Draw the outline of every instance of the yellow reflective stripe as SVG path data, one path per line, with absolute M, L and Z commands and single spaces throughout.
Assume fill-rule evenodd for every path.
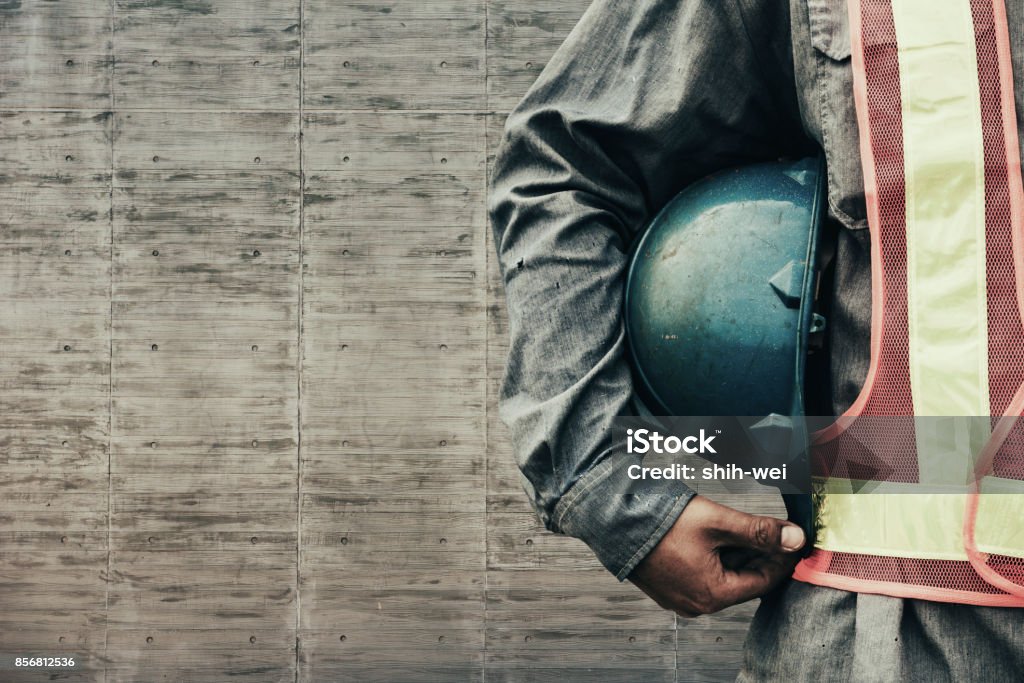
M 820 491 L 827 493 L 818 514 L 822 524 L 815 546 L 830 551 L 897 557 L 932 559 L 968 560 L 963 548 L 962 523 L 966 500 L 963 486 L 949 488 L 950 493 L 911 493 L 919 485 L 869 481 L 873 493 L 849 493 L 866 484 L 845 479 L 830 478 L 814 480 Z M 976 545 L 983 552 L 1019 557 L 1024 553 L 1024 481 L 990 476 L 982 478 L 975 535 Z
M 1024 494 L 1024 481 L 1017 479 L 1009 479 L 993 476 L 988 476 L 981 479 L 977 513 L 975 525 L 975 542 L 978 549 L 983 552 L 1018 557 L 1024 556 Z
M 979 496 L 978 509 L 975 527 L 975 540 L 978 550 L 983 552 L 1018 557 L 1024 555 L 1024 497 L 1018 494 L 992 493 Z M 992 478 L 982 479 L 982 490 L 998 490 L 1002 487 Z M 1017 491 L 1021 482 L 1017 482 Z
M 928 485 L 926 489 L 916 482 L 897 482 L 866 480 L 857 480 L 838 477 L 811 477 L 815 492 L 823 494 L 849 494 L 856 493 L 860 495 L 874 494 L 878 495 L 888 494 L 940 493 L 944 495 L 970 493 L 969 485 Z M 1024 485 L 1019 489 L 1024 493 Z
M 930 559 L 968 560 L 963 545 L 962 526 L 967 494 L 878 494 L 863 494 L 831 494 L 826 497 L 819 511 L 819 518 L 823 526 L 817 537 L 815 546 L 829 551 L 885 556 Z
M 899 50 L 905 171 L 909 367 L 914 413 L 919 416 L 954 416 L 947 420 L 918 421 L 916 433 L 920 481 L 929 485 L 962 486 L 968 479 L 975 455 L 989 438 L 987 425 L 955 416 L 983 416 L 989 414 L 985 217 L 984 156 L 976 50 L 969 0 L 892 0 L 893 16 Z M 831 494 L 824 495 L 819 513 L 820 528 L 816 546 L 831 551 L 898 557 L 966 560 L 962 531 L 967 495 L 930 493 L 870 494 Z M 824 491 L 847 485 L 851 482 L 835 482 Z
M 967 0 L 893 0 L 893 15 L 899 49 L 906 189 L 906 221 L 910 374 L 915 415 L 924 416 L 958 416 L 987 415 L 989 411 L 988 384 L 984 199 L 984 155 L 976 50 L 970 4 Z M 942 430 L 924 434 L 919 454 L 930 458 L 936 444 L 943 459 L 950 451 L 940 446 L 948 436 Z M 949 472 L 935 463 L 921 469 Z
M 915 420 L 915 433 L 918 458 L 918 480 L 933 490 L 935 486 L 962 486 L 973 478 L 977 457 L 991 437 L 991 429 L 988 420 L 967 416 L 946 416 Z

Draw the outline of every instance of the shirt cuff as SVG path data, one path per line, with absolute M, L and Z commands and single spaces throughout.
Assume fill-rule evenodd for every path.
M 623 581 L 669 530 L 695 493 L 681 482 L 660 482 L 656 491 L 638 489 L 635 482 L 628 477 L 625 468 L 616 466 L 614 457 L 607 457 L 580 478 L 559 501 L 554 510 L 555 527 L 562 533 L 580 539 L 594 551 L 598 559 L 619 581 Z

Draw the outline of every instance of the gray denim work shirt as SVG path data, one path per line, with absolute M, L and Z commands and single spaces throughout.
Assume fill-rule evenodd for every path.
M 490 211 L 506 292 L 510 323 L 510 352 L 498 410 L 509 428 L 526 491 L 546 528 L 584 540 L 608 569 L 622 581 L 660 540 L 694 494 L 680 484 L 676 495 L 623 496 L 631 483 L 611 466 L 613 417 L 635 413 L 622 316 L 623 285 L 630 245 L 656 211 L 686 185 L 721 168 L 784 157 L 802 157 L 823 148 L 828 163 L 829 213 L 839 228 L 830 328 L 832 411 L 844 412 L 860 390 L 869 362 L 871 284 L 868 234 L 853 90 L 846 0 L 596 0 L 508 119 L 491 180 Z M 1018 113 L 1022 102 L 1021 51 L 1024 11 L 1022 0 L 1007 0 Z

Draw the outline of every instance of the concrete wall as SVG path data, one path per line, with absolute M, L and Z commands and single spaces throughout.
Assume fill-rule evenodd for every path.
M 680 621 L 601 569 L 581 543 L 544 533 L 528 508 L 494 404 L 504 358 L 506 317 L 485 213 L 486 173 L 504 118 L 588 5 L 587 0 L 367 0 L 0 0 L 0 651 L 7 655 L 76 656 L 73 681 L 696 681 L 728 679 L 735 671 L 751 605 L 692 622 Z M 0 681 L 45 680 L 46 673 L 7 670 Z

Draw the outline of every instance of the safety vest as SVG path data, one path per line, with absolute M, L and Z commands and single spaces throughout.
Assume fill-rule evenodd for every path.
M 852 591 L 988 606 L 1024 606 L 1024 420 L 1015 419 L 1024 413 L 1024 224 L 1024 203 L 1007 18 L 1003 0 L 849 0 L 855 96 L 872 250 L 871 363 L 862 392 L 846 414 L 813 438 L 812 457 L 818 512 L 815 550 L 797 566 L 797 580 Z

